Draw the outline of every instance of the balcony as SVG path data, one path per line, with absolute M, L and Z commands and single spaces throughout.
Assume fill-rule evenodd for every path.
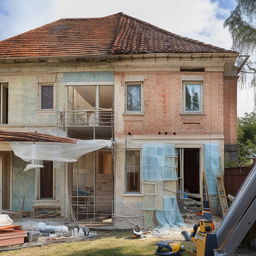
M 108 139 L 113 138 L 114 116 L 114 111 L 111 109 L 89 109 L 87 110 L 82 110 L 60 111 L 57 112 L 57 127 L 67 131 L 69 136 L 82 139 Z

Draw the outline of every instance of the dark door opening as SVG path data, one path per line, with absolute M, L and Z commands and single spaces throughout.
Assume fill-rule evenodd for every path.
M 184 192 L 194 193 L 196 194 L 200 194 L 200 150 L 197 148 L 185 148 L 184 151 L 184 158 L 183 162 L 184 166 Z
M 53 199 L 53 162 L 51 161 L 43 161 L 44 168 L 40 168 L 40 199 Z

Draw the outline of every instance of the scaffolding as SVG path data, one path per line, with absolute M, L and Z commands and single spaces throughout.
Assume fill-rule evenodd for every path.
M 111 150 L 99 150 L 83 156 L 75 163 L 70 166 L 69 175 L 71 181 L 69 185 L 70 214 L 73 221 L 79 221 L 93 223 L 101 223 L 105 220 L 112 220 L 113 210 L 114 205 L 113 200 L 113 145 Z M 77 86 L 67 86 L 67 110 L 57 112 L 57 127 L 62 129 L 71 137 L 88 140 L 89 139 L 110 139 L 114 140 L 114 122 L 113 99 L 114 93 L 113 86 L 109 85 L 81 85 Z

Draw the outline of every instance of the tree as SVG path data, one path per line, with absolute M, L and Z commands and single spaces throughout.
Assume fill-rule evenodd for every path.
M 233 42 L 233 48 L 245 52 L 251 51 L 255 50 L 256 46 L 256 0 L 237 0 L 237 4 L 236 8 L 232 11 L 230 16 L 225 20 L 224 26 L 228 28 L 231 34 Z
M 225 20 L 224 27 L 228 27 L 232 37 L 233 45 L 233 49 L 238 51 L 243 54 L 249 54 L 253 56 L 246 63 L 241 71 L 242 75 L 242 80 L 245 80 L 246 77 L 245 74 L 253 74 L 251 82 L 253 86 L 256 86 L 256 71 L 255 58 L 254 54 L 256 49 L 256 0 L 237 0 L 237 4 L 236 8 L 232 11 L 230 16 Z M 255 99 L 255 108 L 256 106 L 256 97 Z
M 249 165 L 250 165 L 252 161 L 253 160 L 251 159 L 256 157 L 256 112 L 251 112 L 253 113 L 246 113 L 244 117 L 238 119 L 238 142 L 240 147 L 239 156 L 239 162 L 240 166 Z

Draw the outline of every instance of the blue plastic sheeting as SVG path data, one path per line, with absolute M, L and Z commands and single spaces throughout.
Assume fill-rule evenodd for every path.
M 168 144 L 144 144 L 142 149 L 143 165 L 143 180 L 150 181 L 160 181 L 173 180 L 177 180 L 176 161 L 177 153 L 174 145 Z
M 205 172 L 208 194 L 211 196 L 217 196 L 218 194 L 216 180 L 216 176 L 223 175 L 221 174 L 220 159 L 220 152 L 219 145 L 217 144 L 205 144 L 204 147 L 205 158 L 204 156 L 205 164 Z
M 183 226 L 185 225 L 183 220 L 180 214 L 179 207 L 178 209 L 177 201 L 175 196 L 164 196 L 163 199 L 163 210 L 156 210 L 156 218 L 161 227 L 172 227 Z

